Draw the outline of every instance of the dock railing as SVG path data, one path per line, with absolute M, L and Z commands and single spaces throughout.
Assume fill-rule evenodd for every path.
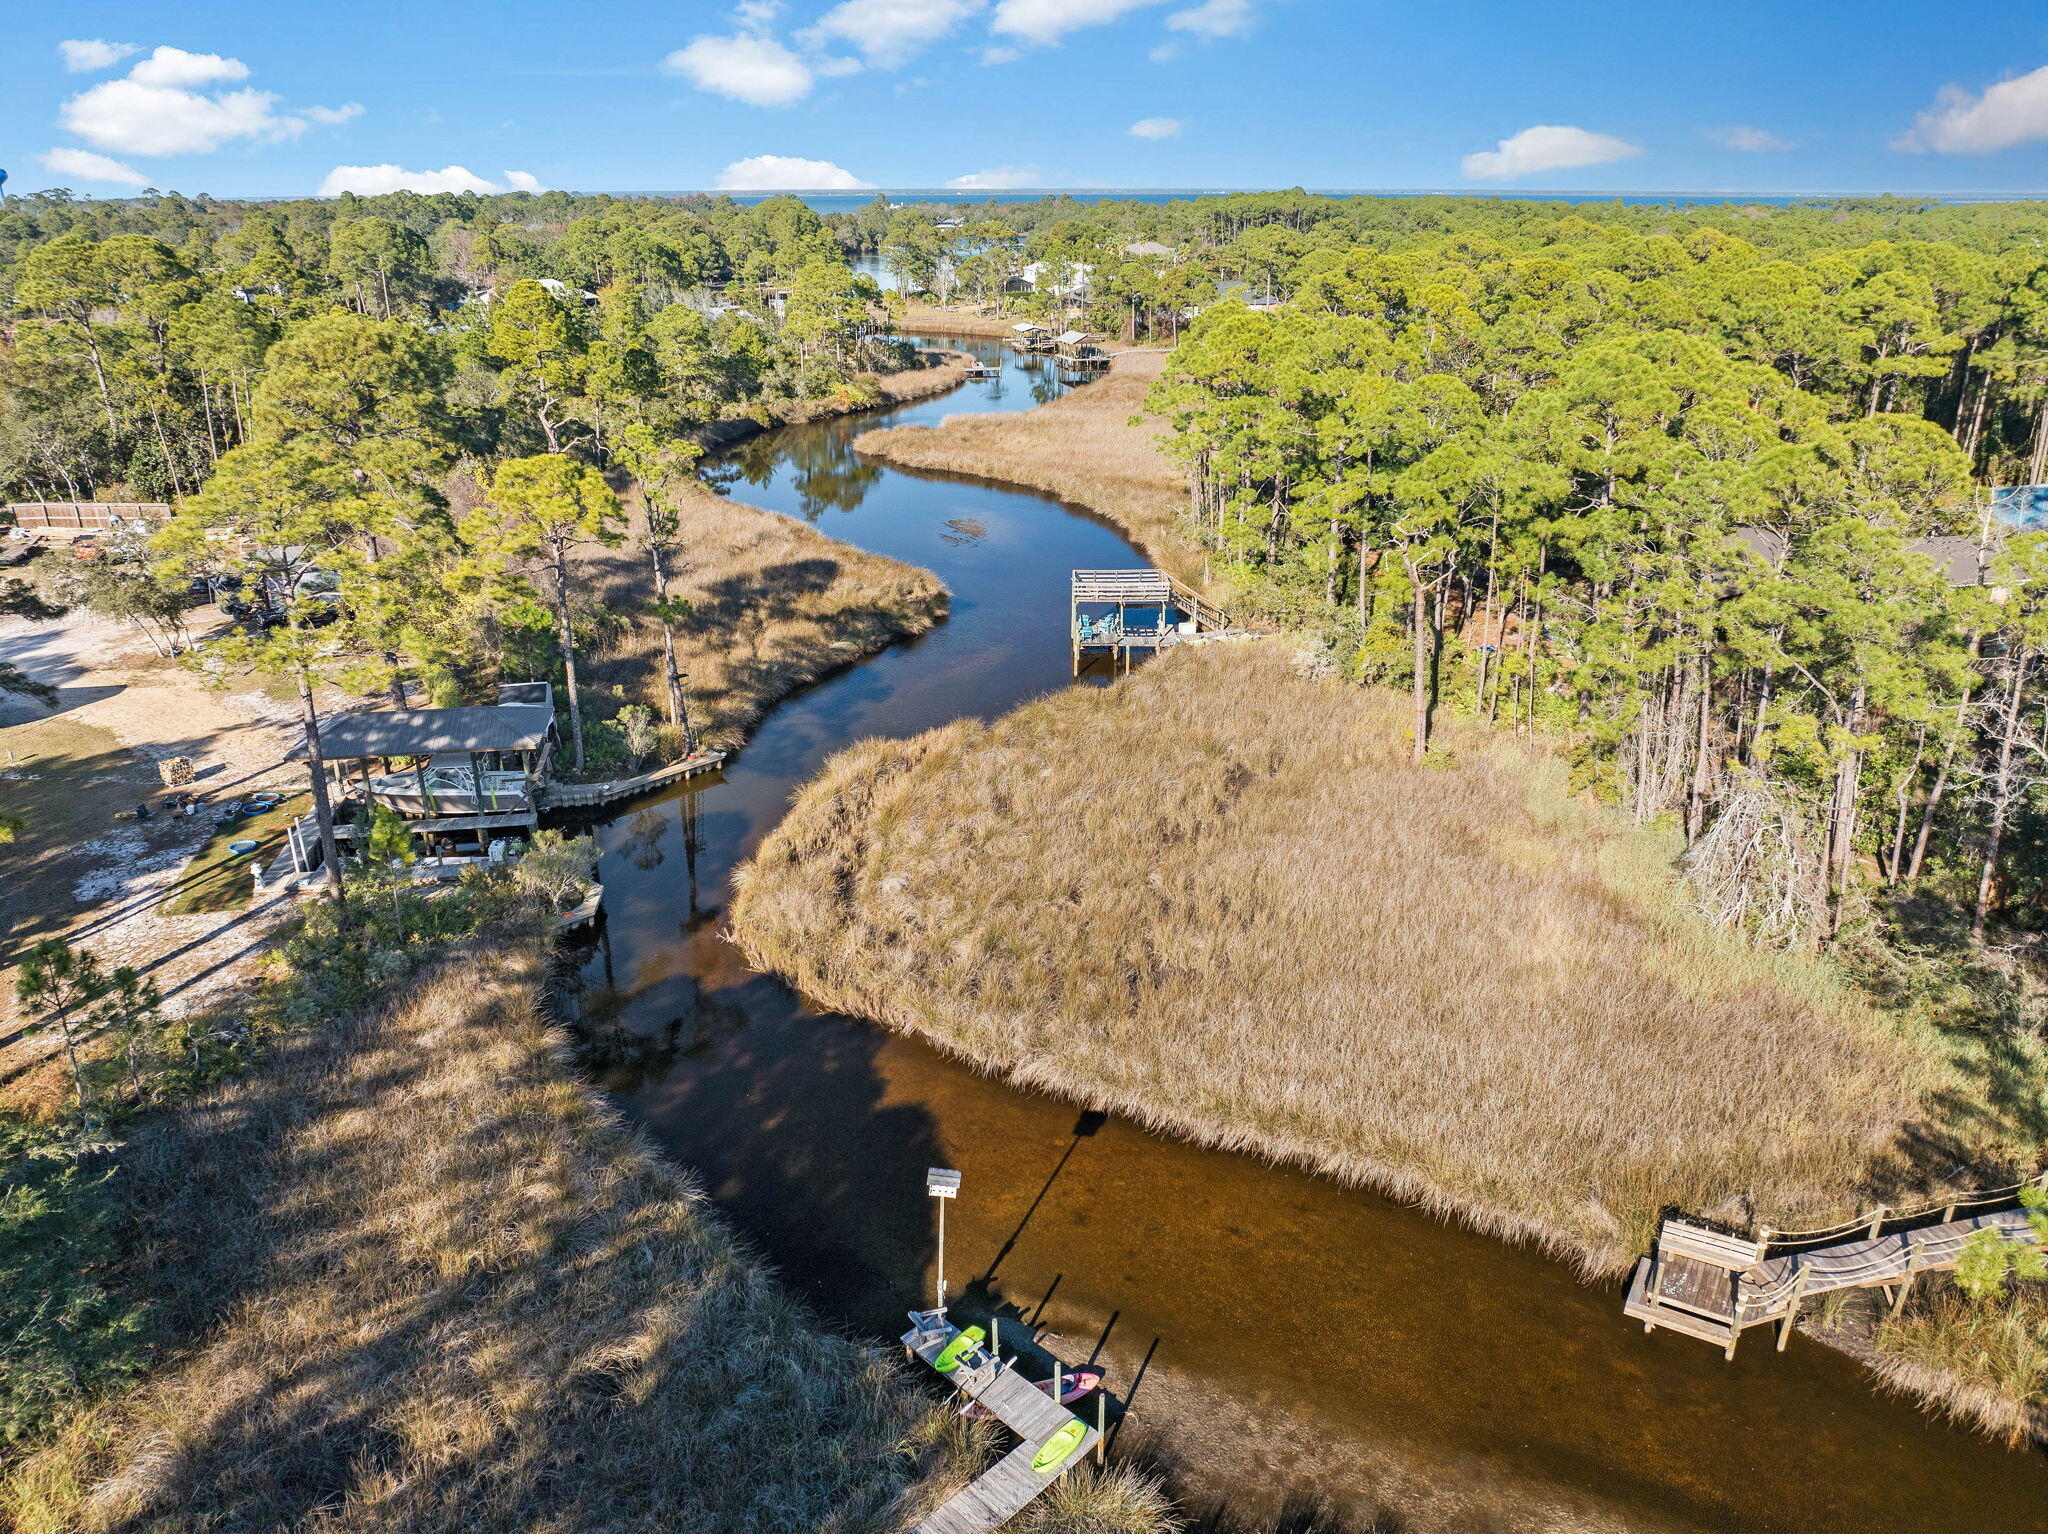
M 1900 1208 L 1882 1204 L 1864 1214 L 1824 1227 L 1791 1231 L 1762 1226 L 1756 1236 L 1733 1236 L 1673 1216 L 1663 1220 L 1653 1252 L 1638 1263 L 1623 1309 L 1650 1330 L 1665 1327 L 1721 1344 L 1730 1359 L 1744 1329 L 1775 1321 L 1780 1323 L 1778 1346 L 1782 1351 L 1807 1296 L 1855 1288 L 1884 1287 L 1896 1312 L 1919 1274 L 1956 1268 L 1971 1239 L 1989 1231 L 2003 1241 L 2044 1245 L 2024 1196 L 2032 1189 L 2048 1191 L 2048 1169 L 2009 1185 L 1953 1194 L 1937 1202 Z
M 1961 1212 L 1993 1206 L 2017 1204 L 2023 1191 L 2031 1187 L 2048 1192 L 2048 1167 L 2042 1171 L 2008 1186 L 1951 1195 L 1946 1200 L 1909 1209 L 1895 1209 L 1882 1203 L 1869 1212 L 1831 1226 L 1805 1230 L 1780 1230 L 1767 1224 L 1759 1228 L 1757 1241 L 1770 1250 L 1839 1244 L 1852 1238 L 1851 1232 L 1862 1230 L 1866 1239 L 1876 1239 L 1886 1226 L 1900 1225 L 1938 1215 L 1937 1224 L 1951 1223 Z

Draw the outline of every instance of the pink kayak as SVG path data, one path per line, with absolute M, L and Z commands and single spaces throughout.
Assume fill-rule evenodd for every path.
M 1070 1405 L 1096 1388 L 1103 1379 L 1103 1372 L 1089 1367 L 1064 1372 L 1057 1377 L 1061 1388 L 1056 1400 L 1062 1405 Z M 972 1418 L 987 1418 L 994 1414 L 976 1401 L 963 1408 L 962 1415 Z M 1054 1379 L 1033 1382 L 1037 1389 L 1049 1396 L 1054 1394 Z

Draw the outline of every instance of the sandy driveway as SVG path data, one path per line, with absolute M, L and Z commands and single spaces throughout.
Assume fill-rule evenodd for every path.
M 79 794 L 92 796 L 91 812 L 56 845 L 38 845 L 35 826 L 1 856 L 31 909 L 11 912 L 14 943 L 58 932 L 93 952 L 109 965 L 135 965 L 159 985 L 173 1014 L 203 1006 L 240 982 L 247 959 L 290 906 L 287 897 L 261 895 L 247 911 L 165 916 L 157 908 L 211 828 L 209 816 L 117 820 L 117 812 L 162 797 L 154 763 L 173 756 L 190 757 L 199 776 L 193 787 L 210 799 L 232 798 L 261 786 L 302 787 L 304 770 L 281 762 L 297 731 L 289 726 L 292 711 L 256 692 L 222 695 L 163 658 L 133 628 L 78 615 L 50 623 L 0 621 L 0 655 L 60 691 L 57 709 L 0 693 L 0 727 L 44 720 L 104 733 L 132 753 L 98 757 Z M 16 1041 L 12 974 L 0 991 L 0 1093 L 38 1098 L 53 1085 L 44 1064 L 55 1040 Z M 8 751 L 4 770 L 26 787 L 39 776 L 56 783 L 70 764 L 58 755 Z

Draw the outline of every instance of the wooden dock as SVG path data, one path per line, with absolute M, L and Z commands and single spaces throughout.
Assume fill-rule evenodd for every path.
M 2048 1171 L 2024 1183 L 1959 1197 L 1943 1205 L 1907 1210 L 1880 1209 L 1837 1226 L 1808 1231 L 1775 1232 L 1767 1227 L 1755 1237 L 1733 1236 L 1676 1217 L 1664 1220 L 1654 1252 L 1636 1265 L 1624 1304 L 1624 1313 L 1643 1322 L 1647 1332 L 1662 1327 L 1720 1345 L 1731 1360 L 1744 1329 L 1776 1322 L 1779 1350 L 1785 1347 L 1805 1298 L 1851 1288 L 1883 1287 L 1897 1310 L 1918 1274 L 1955 1268 L 1967 1241 L 1982 1230 L 1996 1231 L 2005 1241 L 2042 1244 L 2019 1197 L 2024 1189 L 2048 1189 Z
M 637 776 L 589 784 L 552 783 L 543 791 L 542 808 L 552 811 L 591 807 L 639 795 L 683 778 L 715 770 L 723 764 L 727 752 L 714 750 L 698 753 Z
M 957 1390 L 992 1412 L 1021 1442 L 1008 1454 L 915 1526 L 910 1534 L 984 1534 L 1002 1526 L 1073 1467 L 1083 1462 L 1099 1442 L 1099 1432 L 982 1348 L 965 1349 L 959 1365 L 943 1377 Z M 962 1336 L 945 1318 L 943 1311 L 911 1312 L 912 1329 L 902 1337 L 906 1348 L 929 1365 Z M 1084 1429 L 1069 1453 L 1043 1471 L 1033 1466 L 1040 1452 L 1055 1435 L 1079 1425 Z
M 1229 616 L 1167 573 L 1156 569 L 1073 570 L 1070 587 L 1070 629 L 1074 669 L 1078 673 L 1087 654 L 1108 653 L 1114 664 L 1127 670 L 1135 650 L 1158 650 L 1203 637 L 1215 638 L 1234 631 Z

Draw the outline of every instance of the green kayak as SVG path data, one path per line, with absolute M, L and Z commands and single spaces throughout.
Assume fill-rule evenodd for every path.
M 1062 1465 L 1077 1451 L 1089 1430 L 1084 1422 L 1076 1417 L 1053 1433 L 1042 1445 L 1032 1461 L 1033 1471 L 1046 1475 Z
M 931 1361 L 936 1371 L 945 1374 L 952 1372 L 961 1362 L 963 1355 L 978 1348 L 987 1335 L 980 1326 L 969 1326 L 961 1332 L 939 1353 Z

